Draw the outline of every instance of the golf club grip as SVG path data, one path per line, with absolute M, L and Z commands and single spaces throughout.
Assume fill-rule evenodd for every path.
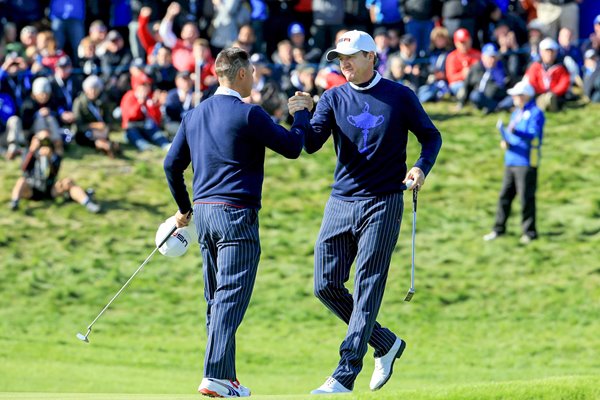
M 418 188 L 415 188 L 413 191 L 413 209 L 415 213 L 417 210 L 417 204 Z
M 173 234 L 177 229 L 177 227 L 175 224 L 170 231 L 164 238 L 157 247 L 158 248 L 162 247 Z

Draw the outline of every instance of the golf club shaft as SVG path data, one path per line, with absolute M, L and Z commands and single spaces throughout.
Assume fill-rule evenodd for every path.
M 132 275 L 120 289 L 112 298 L 101 311 L 91 323 L 87 328 L 89 334 L 89 331 L 95 323 L 103 314 L 128 285 L 150 260 L 158 249 L 164 244 L 175 231 L 178 227 L 174 226 L 160 243 L 137 269 Z
M 413 211 L 412 234 L 412 249 L 411 254 L 412 252 L 411 269 L 411 289 L 414 290 L 414 286 L 415 264 L 415 245 L 416 233 L 417 211 L 417 198 L 418 188 L 413 189 Z

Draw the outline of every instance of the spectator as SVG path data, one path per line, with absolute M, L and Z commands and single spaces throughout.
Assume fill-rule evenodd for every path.
M 425 59 L 419 59 L 417 56 L 417 46 L 416 39 L 410 34 L 405 34 L 400 39 L 400 48 L 399 55 L 404 64 L 405 79 L 410 82 L 410 87 L 416 92 L 420 86 L 424 84 L 427 78 L 427 71 L 425 67 L 426 63 Z
M 479 51 L 472 48 L 471 36 L 467 29 L 461 28 L 456 31 L 453 36 L 454 42 L 456 49 L 450 52 L 446 60 L 446 75 L 451 93 L 456 96 L 460 90 L 464 88 L 464 82 L 472 65 L 478 62 L 481 55 Z
M 24 56 L 25 52 L 24 44 L 17 40 L 17 34 L 16 25 L 11 22 L 7 22 L 4 27 L 4 32 L 0 41 L 0 54 L 6 54 L 15 53 L 19 56 Z
M 59 125 L 59 107 L 55 98 L 52 97 L 52 86 L 49 79 L 45 77 L 39 77 L 34 80 L 32 87 L 31 96 L 24 100 L 21 106 L 20 117 L 15 116 L 14 122 L 9 127 L 14 130 L 9 136 L 16 138 L 16 143 L 30 143 L 35 133 L 44 130 L 50 132 L 50 138 L 54 146 L 54 150 L 58 155 L 62 156 L 63 152 L 63 140 Z
M 80 43 L 78 49 L 78 57 L 79 67 L 84 75 L 88 76 L 91 75 L 100 75 L 101 62 L 100 58 L 96 54 L 96 48 L 91 38 L 89 37 L 84 37 Z
M 67 55 L 65 55 L 59 59 L 56 65 L 54 75 L 51 81 L 53 94 L 52 96 L 56 101 L 59 107 L 58 111 L 62 124 L 70 125 L 74 122 L 73 107 L 74 100 L 81 92 L 81 80 L 79 75 L 72 74 L 73 67 L 72 69 L 71 61 Z
M 211 44 L 216 55 L 222 49 L 230 46 L 238 38 L 238 30 L 240 26 L 250 23 L 251 13 L 250 3 L 240 0 L 213 0 L 213 5 L 216 12 L 211 24 L 213 29 L 211 37 Z M 183 30 L 182 35 L 183 38 Z
M 10 205 L 10 209 L 14 211 L 18 210 L 20 199 L 27 199 L 38 201 L 47 199 L 51 200 L 63 196 L 73 200 L 86 207 L 87 210 L 93 213 L 97 213 L 101 211 L 100 205 L 93 201 L 87 193 L 70 178 L 57 179 L 61 163 L 62 155 L 57 153 L 49 131 L 41 129 L 32 140 L 29 151 L 22 164 L 23 176 L 18 179 L 12 191 Z
M 175 78 L 177 74 L 177 69 L 173 66 L 171 49 L 164 46 L 158 49 L 154 63 L 147 68 L 148 74 L 153 81 L 156 89 L 163 91 L 168 91 L 175 88 Z
M 470 101 L 486 115 L 499 109 L 509 109 L 512 105 L 511 97 L 507 97 L 506 86 L 508 82 L 508 78 L 503 66 L 499 59 L 499 54 L 495 46 L 491 43 L 483 46 L 480 61 L 473 65 L 469 72 L 465 81 L 464 91 L 460 92 L 458 98 L 460 108 L 468 101 Z
M 448 30 L 444 27 L 437 27 L 432 30 L 430 40 L 430 50 L 428 54 L 427 77 L 426 84 L 419 87 L 417 92 L 420 102 L 424 103 L 430 101 L 436 101 L 440 99 L 445 95 L 450 92 L 446 77 L 446 60 L 451 48 L 451 44 Z
M 152 144 L 160 147 L 164 150 L 168 150 L 171 144 L 159 129 L 162 119 L 159 102 L 157 97 L 151 97 L 151 80 L 148 78 L 139 83 L 137 86 L 126 92 L 121 101 L 120 105 L 122 116 L 122 126 L 125 130 L 126 137 L 129 143 L 136 147 L 140 151 L 150 150 Z
M 535 195 L 537 187 L 537 169 L 539 165 L 545 118 L 543 112 L 536 106 L 534 98 L 535 94 L 534 88 L 525 81 L 521 81 L 507 92 L 512 96 L 516 109 L 512 113 L 509 125 L 505 128 L 500 119 L 497 126 L 501 134 L 501 147 L 506 151 L 504 159 L 505 165 L 505 171 L 493 230 L 482 238 L 486 241 L 492 241 L 505 234 L 507 221 L 509 216 L 512 202 L 517 194 L 521 198 L 522 224 L 522 234 L 520 242 L 526 244 L 537 238 L 536 219 L 536 203 Z
M 595 103 L 600 103 L 600 77 L 599 58 L 597 54 L 593 49 L 588 49 L 585 54 L 584 69 L 584 93 L 589 100 Z
M 129 85 L 129 67 L 132 61 L 132 56 L 124 44 L 124 40 L 119 32 L 115 30 L 111 30 L 108 34 L 104 43 L 105 53 L 101 56 L 102 78 L 105 83 L 105 90 L 108 95 L 108 101 L 114 105 L 118 104 Z
M 149 7 L 142 7 L 139 14 L 137 29 L 137 38 L 139 41 L 146 54 L 147 65 L 151 65 L 155 62 L 156 52 L 162 45 L 161 40 L 162 40 L 159 33 L 160 26 L 160 22 L 157 22 L 150 26 L 150 20 L 153 10 Z
M 204 93 L 213 90 L 218 86 L 217 75 L 215 69 L 215 60 L 212 54 L 209 42 L 205 39 L 199 38 L 194 41 L 193 48 L 193 53 L 195 61 L 194 81 L 195 83 L 195 92 L 202 92 Z M 198 105 L 196 101 L 194 105 Z
M 302 48 L 305 52 L 304 59 L 310 63 L 314 63 L 318 62 L 322 54 L 321 49 L 314 47 L 309 46 L 306 40 L 306 36 L 304 28 L 301 24 L 297 23 L 292 23 L 288 28 L 288 37 L 291 43 L 294 48 Z
M 243 49 L 245 51 L 249 54 L 253 54 L 256 50 L 257 45 L 256 44 L 257 41 L 254 29 L 251 24 L 246 24 L 241 26 L 239 30 L 238 35 L 236 40 L 239 48 Z
M 298 91 L 309 93 L 315 101 L 318 101 L 318 91 L 315 82 L 316 69 L 310 64 L 300 64 L 292 71 L 290 79 L 292 86 L 287 93 L 288 97 L 292 97 Z
M 58 47 L 54 35 L 51 31 L 41 31 L 36 37 L 36 46 L 38 55 L 41 59 L 41 63 L 44 67 L 48 68 L 53 72 L 56 64 L 61 57 L 65 54 L 62 49 Z
M 366 6 L 369 11 L 370 19 L 375 28 L 382 27 L 388 29 L 396 29 L 401 32 L 404 32 L 404 25 L 400 11 L 400 0 L 366 0 Z
M 59 49 L 65 50 L 68 43 L 68 53 L 72 59 L 77 60 L 77 47 L 85 35 L 85 29 L 84 25 L 86 4 L 84 0 L 51 0 L 49 15 L 53 32 L 56 39 L 56 44 Z
M 441 9 L 442 1 L 438 0 L 401 0 L 401 9 L 404 20 L 406 31 L 415 37 L 417 44 L 417 53 L 420 57 L 425 55 L 430 45 L 430 34 L 434 27 L 434 19 L 438 20 L 441 14 Z
M 0 92 L 0 154 L 3 154 L 8 160 L 14 158 L 17 147 L 14 142 L 14 138 L 8 138 L 7 129 L 8 121 L 13 117 L 14 117 L 17 110 L 13 100 L 8 94 Z
M 103 21 L 99 20 L 94 20 L 90 25 L 88 32 L 89 36 L 88 37 L 91 41 L 94 46 L 97 47 L 101 45 L 106 39 L 107 33 L 107 28 Z M 103 54 L 98 54 L 101 55 Z
M 185 114 L 194 108 L 194 83 L 189 72 L 186 71 L 178 72 L 175 81 L 176 87 L 168 92 L 165 103 L 165 128 L 168 134 L 172 137 L 176 134 L 180 124 Z
M 546 38 L 539 45 L 540 50 L 541 62 L 533 62 L 526 72 L 525 77 L 535 90 L 538 96 L 537 100 L 539 108 L 543 110 L 558 111 L 564 103 L 566 94 L 570 86 L 570 77 L 569 73 L 562 63 L 557 60 L 559 46 L 557 42 L 550 38 Z
M 179 71 L 183 71 L 194 72 L 195 66 L 195 62 L 193 52 L 193 45 L 195 40 L 199 38 L 199 30 L 195 23 L 191 22 L 186 22 L 183 26 L 180 35 L 181 39 L 177 38 L 172 29 L 174 19 L 181 11 L 181 6 L 174 2 L 169 5 L 167 12 L 160 25 L 159 32 L 163 42 L 166 46 L 172 49 L 172 58 L 174 67 Z
M 378 63 L 376 66 L 377 71 L 384 76 L 388 67 L 388 59 L 393 50 L 390 48 L 388 35 L 387 33 L 387 29 L 383 27 L 379 27 L 374 30 L 373 34 L 373 38 L 375 42 L 377 50 L 377 57 Z
M 283 91 L 289 92 L 292 87 L 291 78 L 291 72 L 295 69 L 296 65 L 293 55 L 293 44 L 288 40 L 283 40 L 278 43 L 276 52 L 271 57 L 274 63 L 273 68 L 274 69 L 273 73 L 274 79 L 278 80 Z M 288 96 L 293 96 L 293 93 Z
M 579 7 L 578 3 L 582 0 L 536 0 L 537 19 L 545 26 L 546 34 L 552 38 L 556 38 L 560 29 L 566 27 L 570 29 L 573 34 L 573 41 L 579 41 Z
M 21 30 L 20 37 L 20 41 L 23 46 L 23 56 L 34 53 L 36 50 L 36 38 L 38 33 L 37 29 L 33 26 L 26 26 Z
M 344 0 L 312 0 L 313 20 L 313 26 L 310 28 L 313 33 L 314 47 L 318 49 L 323 49 L 328 47 L 337 42 L 337 38 L 341 35 L 340 30 L 342 30 L 344 21 Z
M 394 53 L 396 54 L 392 54 L 388 60 L 388 68 L 385 73 L 384 77 L 393 81 L 397 83 L 400 83 L 408 87 L 416 93 L 418 88 L 414 86 L 410 79 L 407 79 L 406 68 L 406 62 L 402 59 L 398 53 Z
M 528 25 L 528 43 L 523 47 L 523 52 L 529 54 L 529 62 L 533 62 L 540 61 L 539 46 L 540 42 L 545 38 L 544 29 L 544 25 L 542 24 L 536 19 L 531 21 Z
M 507 27 L 504 29 L 496 29 L 495 34 L 495 38 L 498 44 L 501 61 L 504 65 L 509 78 L 509 82 L 508 86 L 512 86 L 522 79 L 529 61 L 529 55 L 527 51 L 522 51 L 517 41 L 515 33 Z
M 570 74 L 571 82 L 571 86 L 583 87 L 583 82 L 581 78 L 581 69 L 583 66 L 583 55 L 580 49 L 573 40 L 572 32 L 567 27 L 560 29 L 558 37 L 559 50 L 558 51 L 558 59 L 562 59 L 563 64 Z M 571 92 L 568 92 L 568 97 L 573 96 Z
M 476 20 L 478 9 L 478 0 L 444 0 L 442 7 L 442 17 L 444 26 L 448 29 L 450 35 L 454 36 L 454 33 L 462 29 L 467 29 L 469 38 L 476 37 Z M 471 45 L 473 44 L 471 40 Z
M 101 79 L 97 75 L 92 75 L 83 80 L 83 92 L 75 99 L 73 109 L 75 118 L 72 129 L 75 135 L 75 142 L 81 146 L 94 148 L 107 154 L 109 157 L 114 158 L 119 152 L 119 148 L 118 143 L 111 141 L 109 137 L 109 126 L 108 122 L 110 114 L 106 103 L 102 98 L 101 94 L 104 85 Z
M 583 50 L 586 51 L 592 48 L 596 53 L 596 54 L 600 55 L 600 15 L 597 15 L 594 20 L 594 32 L 590 34 L 589 38 L 585 40 L 582 46 Z
M 283 118 L 284 106 L 287 102 L 287 99 L 283 93 L 277 81 L 272 78 L 272 71 L 267 64 L 267 60 L 265 56 L 259 53 L 255 53 L 249 58 L 254 67 L 254 71 L 253 76 L 254 82 L 250 98 L 251 103 L 259 105 L 264 108 L 267 113 L 277 122 Z

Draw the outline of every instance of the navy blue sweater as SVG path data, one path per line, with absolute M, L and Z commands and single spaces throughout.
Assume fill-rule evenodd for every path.
M 338 160 L 335 171 L 332 195 L 344 199 L 359 199 L 383 195 L 402 191 L 405 187 L 402 183 L 407 172 L 406 161 L 406 148 L 409 130 L 416 136 L 421 145 L 421 155 L 414 165 L 420 168 L 427 175 L 434 164 L 442 143 L 441 135 L 422 107 L 413 91 L 405 86 L 382 78 L 377 84 L 369 89 L 360 91 L 353 88 L 348 83 L 326 91 L 318 103 L 311 122 L 312 128 L 305 136 L 305 149 L 309 154 L 318 151 L 332 133 Z
M 193 170 L 193 200 L 200 202 L 214 202 L 225 203 L 240 207 L 260 208 L 264 170 L 265 148 L 267 147 L 287 158 L 297 158 L 302 150 L 305 132 L 309 126 L 309 113 L 305 110 L 297 112 L 290 131 L 274 123 L 270 117 L 261 107 L 244 103 L 238 97 L 227 95 L 216 95 L 202 102 L 185 115 L 164 162 L 164 169 L 171 192 L 181 212 L 185 213 L 191 209 L 191 205 L 184 180 L 184 171 L 191 162 Z

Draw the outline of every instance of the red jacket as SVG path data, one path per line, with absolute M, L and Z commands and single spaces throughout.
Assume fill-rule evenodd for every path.
M 471 49 L 466 53 L 464 53 L 454 50 L 448 54 L 446 61 L 446 78 L 449 84 L 466 80 L 466 76 L 463 72 L 464 67 L 470 67 L 481 59 L 481 52 L 475 49 Z
M 150 16 L 146 17 L 145 18 L 141 14 L 138 18 L 138 26 L 137 35 L 139 39 L 141 44 L 145 51 L 147 55 L 147 63 L 150 64 L 150 58 L 154 50 L 154 48 L 157 42 L 151 33 L 149 25 L 150 21 Z
M 145 114 L 141 104 L 139 104 L 137 99 L 133 90 L 129 90 L 123 97 L 120 104 L 122 115 L 122 126 L 124 129 L 128 128 L 129 122 L 145 122 L 146 117 L 151 118 L 158 126 L 161 123 L 162 117 L 159 104 L 153 102 L 150 98 L 146 99 L 145 104 L 146 113 Z
M 559 96 L 563 96 L 568 90 L 570 86 L 570 75 L 567 69 L 561 64 L 555 64 L 551 66 L 546 70 L 540 62 L 534 62 L 527 70 L 525 76 L 528 80 L 535 90 L 536 94 L 551 92 Z

